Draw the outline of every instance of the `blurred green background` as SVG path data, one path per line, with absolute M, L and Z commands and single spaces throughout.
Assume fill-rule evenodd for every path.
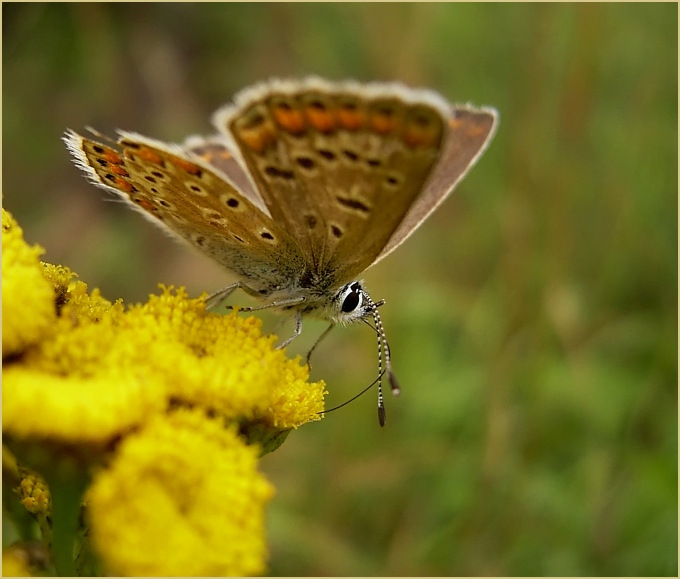
M 374 391 L 318 423 L 301 428 L 261 464 L 279 491 L 268 510 L 272 575 L 677 575 L 677 347 L 678 8 L 676 4 L 84 4 L 3 4 L 3 203 L 22 224 L 27 240 L 45 246 L 47 261 L 65 264 L 109 298 L 143 301 L 159 282 L 187 286 L 192 294 L 215 290 L 233 279 L 217 265 L 177 244 L 83 179 L 59 139 L 64 129 L 91 126 L 110 134 L 118 127 L 177 142 L 192 133 L 211 133 L 209 115 L 238 89 L 270 76 L 295 77 L 313 73 L 334 79 L 397 80 L 438 90 L 451 101 L 493 105 L 501 112 L 500 130 L 487 153 L 448 201 L 404 246 L 364 276 L 374 299 L 388 301 L 381 310 L 403 392 L 400 399 L 387 398 L 387 427 L 377 427 Z M 377 365 L 374 335 L 362 325 L 334 332 L 317 351 L 312 377 L 327 380 L 330 406 L 344 401 L 374 379 Z M 304 353 L 324 326 L 313 322 L 289 351 Z M 268 328 L 276 329 L 276 317 L 263 314 Z

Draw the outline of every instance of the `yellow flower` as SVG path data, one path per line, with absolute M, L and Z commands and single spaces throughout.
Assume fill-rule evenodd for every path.
M 31 577 L 32 575 L 29 568 L 27 558 L 21 550 L 11 547 L 3 550 L 2 557 L 2 577 Z
M 52 287 L 42 276 L 42 268 L 38 258 L 44 251 L 40 246 L 28 246 L 23 239 L 23 232 L 11 215 L 3 209 L 2 214 L 2 301 L 3 305 L 2 336 L 2 350 L 3 358 L 20 352 L 29 345 L 38 341 L 56 320 L 55 299 Z
M 21 238 L 21 231 L 9 214 L 3 211 L 3 278 L 3 310 L 5 318 L 3 338 L 14 351 L 31 343 L 20 358 L 3 366 L 3 429 L 6 434 L 23 438 L 49 438 L 70 443 L 80 441 L 102 444 L 146 421 L 152 415 L 176 403 L 207 408 L 229 419 L 261 424 L 277 433 L 319 418 L 325 393 L 323 383 L 308 384 L 308 369 L 273 347 L 274 336 L 260 336 L 261 321 L 255 317 L 224 316 L 206 312 L 203 298 L 190 300 L 183 289 L 164 288 L 161 296 L 151 296 L 147 304 L 137 304 L 126 310 L 120 300 L 113 304 L 77 280 L 67 267 L 37 263 L 38 248 L 28 248 Z M 27 288 L 20 287 L 17 280 L 26 280 L 27 271 L 39 278 Z
M 203 299 L 189 300 L 183 290 L 174 293 L 166 287 L 161 296 L 152 296 L 147 304 L 133 306 L 125 313 L 121 304 L 81 295 L 75 305 L 73 298 L 64 304 L 50 336 L 26 352 L 19 363 L 7 365 L 3 370 L 3 426 L 6 433 L 21 437 L 55 438 L 69 442 L 83 441 L 103 443 L 145 421 L 150 415 L 163 410 L 172 402 L 203 406 L 232 419 L 260 421 L 278 430 L 294 428 L 310 420 L 316 420 L 323 409 L 324 383 L 308 384 L 306 368 L 272 347 L 273 337 L 261 337 L 259 319 L 206 313 Z M 82 282 L 77 283 L 82 294 Z
M 204 298 L 189 299 L 184 289 L 162 288 L 162 293 L 141 304 L 125 307 L 121 300 L 112 303 L 82 282 L 66 267 L 38 263 L 39 250 L 23 244 L 20 230 L 8 214 L 3 214 L 3 276 L 11 282 L 9 290 L 3 285 L 3 313 L 13 321 L 2 333 L 12 351 L 21 355 L 4 358 L 2 400 L 3 439 L 17 457 L 22 505 L 43 522 L 43 542 L 51 547 L 56 572 L 74 572 L 72 556 L 83 490 L 90 483 L 88 466 L 107 464 L 97 475 L 88 492 L 93 541 L 108 571 L 121 574 L 238 575 L 263 573 L 266 559 L 263 510 L 273 491 L 255 468 L 258 455 L 274 450 L 292 429 L 318 418 L 323 411 L 324 382 L 308 383 L 308 369 L 274 348 L 275 336 L 262 336 L 260 319 L 206 312 Z M 29 464 L 45 477 L 27 476 L 22 463 Z
M 161 296 L 151 296 L 147 304 L 133 307 L 128 313 L 128 319 L 135 323 L 153 319 L 153 341 L 175 341 L 187 347 L 192 354 L 189 358 L 179 357 L 157 362 L 169 364 L 167 382 L 171 396 L 174 400 L 210 408 L 227 417 L 261 421 L 274 428 L 283 429 L 295 428 L 311 420 L 318 420 L 318 413 L 323 410 L 324 383 L 308 384 L 308 367 L 301 365 L 299 359 L 289 360 L 283 352 L 273 348 L 275 336 L 261 337 L 261 320 L 255 317 L 241 318 L 235 312 L 228 316 L 206 313 L 203 299 L 189 300 L 182 289 L 173 296 L 167 288 Z
M 43 276 L 53 287 L 56 298 L 57 311 L 61 314 L 61 309 L 68 304 L 68 311 L 73 321 L 80 322 L 84 319 L 95 322 L 99 320 L 104 314 L 121 313 L 125 310 L 121 299 L 114 304 L 103 298 L 96 287 L 91 294 L 87 294 L 88 286 L 84 283 L 73 279 L 77 275 L 65 266 L 43 263 Z
M 50 492 L 43 478 L 37 473 L 20 467 L 20 474 L 22 478 L 20 485 L 16 490 L 20 497 L 20 501 L 29 512 L 36 514 L 49 515 L 50 507 Z
M 310 420 L 317 420 L 323 408 L 324 383 L 307 383 L 307 369 L 272 347 L 273 337 L 261 337 L 259 319 L 207 314 L 202 300 L 189 300 L 182 289 L 174 296 L 169 288 L 160 296 L 152 296 L 148 304 L 134 306 L 124 313 L 115 308 L 99 311 L 96 322 L 83 317 L 72 322 L 70 303 L 65 305 L 52 335 L 26 353 L 20 363 L 4 368 L 3 425 L 7 433 L 23 437 L 56 438 L 73 442 L 80 440 L 102 443 L 144 421 L 152 414 L 164 410 L 170 402 L 202 406 L 234 420 L 261 421 L 278 430 L 294 428 Z
M 208 419 L 201 410 L 180 409 L 170 414 L 154 418 L 142 429 L 124 440 L 110 466 L 96 475 L 87 497 L 87 502 L 93 545 L 110 574 L 149 576 L 168 575 L 182 576 L 257 575 L 264 573 L 267 552 L 264 536 L 264 507 L 273 494 L 273 488 L 256 469 L 257 450 L 244 444 L 232 429 L 225 429 L 221 419 Z

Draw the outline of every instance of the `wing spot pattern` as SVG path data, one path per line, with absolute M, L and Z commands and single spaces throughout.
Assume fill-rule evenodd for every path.
M 335 153 L 329 150 L 325 149 L 318 149 L 317 151 L 320 156 L 329 161 L 333 161 L 337 158 Z
M 340 196 L 341 195 L 336 195 L 336 199 L 343 209 L 347 209 L 361 213 L 365 215 L 370 214 L 370 208 L 367 204 L 362 201 L 358 199 Z
M 281 169 L 271 165 L 265 166 L 264 173 L 268 176 L 274 178 L 281 178 L 286 180 L 290 180 L 295 178 L 293 171 L 285 169 Z

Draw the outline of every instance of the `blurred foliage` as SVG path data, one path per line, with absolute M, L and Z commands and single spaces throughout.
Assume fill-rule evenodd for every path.
M 676 4 L 463 4 L 437 3 L 291 4 L 42 4 L 3 4 L 3 202 L 24 227 L 27 240 L 47 247 L 46 260 L 67 265 L 108 297 L 141 300 L 161 282 L 186 285 L 191 292 L 212 291 L 230 280 L 220 267 L 171 242 L 142 219 L 84 182 L 58 139 L 65 128 L 90 125 L 108 133 L 119 127 L 178 142 L 188 134 L 210 132 L 209 115 L 238 89 L 270 76 L 294 77 L 314 73 L 331 78 L 394 79 L 437 90 L 451 100 L 496 106 L 502 119 L 496 141 L 453 196 L 400 250 L 365 276 L 375 299 L 387 298 L 382 312 L 403 391 L 401 399 L 388 399 L 388 425 L 380 431 L 371 394 L 292 436 L 262 464 L 279 491 L 270 511 L 271 573 L 277 575 L 677 575 L 677 205 L 678 17 Z M 312 376 L 329 382 L 329 406 L 347 399 L 375 377 L 375 338 L 364 327 L 335 331 L 319 349 Z M 324 326 L 311 322 L 292 351 L 304 352 Z

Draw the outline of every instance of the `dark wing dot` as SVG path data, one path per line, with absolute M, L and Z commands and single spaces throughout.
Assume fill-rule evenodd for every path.
M 100 154 L 104 153 L 104 148 L 98 145 L 94 145 L 96 146 L 93 146 L 93 150 L 97 153 Z
M 359 157 L 358 154 L 352 151 L 346 149 L 342 151 L 346 158 L 352 161 L 357 161 Z
M 202 190 L 202 188 L 198 186 L 194 185 L 192 185 L 191 184 L 190 189 L 197 192 L 201 192 Z
M 266 231 L 261 233 L 261 237 L 265 239 L 273 240 L 274 238 L 272 234 Z
M 263 115 L 259 113 L 255 113 L 246 121 L 244 125 L 246 129 L 253 129 L 264 123 L 265 119 Z
M 158 201 L 159 204 L 167 208 L 171 207 L 171 204 L 165 200 L 163 199 L 162 199 Z
M 377 167 L 381 165 L 381 161 L 378 159 L 370 158 L 372 159 L 367 159 L 367 164 L 372 167 Z
M 394 109 L 392 107 L 385 105 L 381 105 L 376 108 L 376 109 L 379 114 L 389 117 L 393 116 L 395 113 Z
M 97 162 L 103 167 L 107 167 L 109 162 L 103 159 L 96 159 Z
M 237 208 L 239 206 L 239 202 L 237 199 L 233 198 L 229 198 L 226 203 L 229 207 L 233 208 Z
M 338 238 L 342 237 L 343 233 L 341 229 L 336 225 L 331 225 L 331 230 L 333 235 L 337 238 Z
M 285 179 L 294 179 L 295 175 L 291 170 L 284 169 L 280 169 L 276 167 L 272 166 L 267 166 L 264 170 L 265 174 L 272 177 L 277 177 Z
M 243 239 L 238 236 L 234 234 L 233 237 L 236 240 L 241 243 L 245 243 Z
M 156 179 L 153 177 L 149 176 L 145 176 L 145 179 L 150 182 L 152 183 L 156 183 Z
M 419 113 L 415 115 L 414 119 L 416 123 L 422 127 L 426 127 L 431 124 L 431 120 L 429 116 L 428 116 L 423 113 Z
M 311 229 L 315 228 L 318 222 L 316 216 L 311 214 L 309 214 L 305 216 L 305 221 L 308 227 Z
M 340 204 L 349 209 L 352 209 L 364 213 L 370 213 L 370 208 L 366 204 L 359 200 L 338 195 L 337 194 L 336 199 Z
M 311 169 L 315 167 L 315 163 L 312 158 L 306 157 L 299 157 L 295 160 L 300 166 L 306 169 Z
M 159 178 L 163 178 L 164 176 L 164 174 L 157 171 L 152 171 L 152 173 L 151 174 Z
M 336 155 L 332 151 L 325 149 L 318 149 L 317 151 L 319 155 L 320 155 L 327 160 L 331 161 L 336 159 Z

